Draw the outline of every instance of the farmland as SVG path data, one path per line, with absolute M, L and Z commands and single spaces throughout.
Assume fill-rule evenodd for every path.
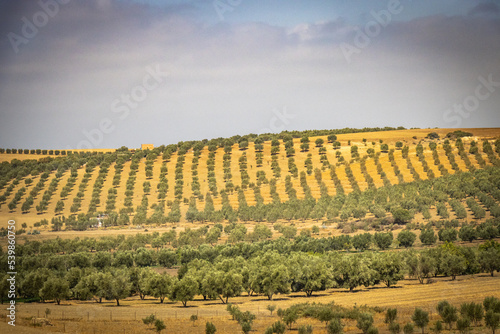
M 225 309 L 229 303 L 258 316 L 248 326 L 261 333 L 278 320 L 286 322 L 287 316 L 269 315 L 268 304 L 284 310 L 302 302 L 329 303 L 356 310 L 364 304 L 380 333 L 389 331 L 383 320 L 386 308 L 397 307 L 402 325 L 410 320 L 415 306 L 430 312 L 431 322 L 441 319 L 436 310 L 437 303 L 445 299 L 459 307 L 463 302 L 482 302 L 485 297 L 498 296 L 500 195 L 500 129 L 378 129 L 366 132 L 352 130 L 309 132 L 185 142 L 144 151 L 123 148 L 98 152 L 64 152 L 64 156 L 0 153 L 3 168 L 0 193 L 0 214 L 4 233 L 9 218 L 17 223 L 18 295 L 35 302 L 19 304 L 19 323 L 30 332 L 30 317 L 42 317 L 49 306 L 54 326 L 43 326 L 44 331 L 91 332 L 122 332 L 134 327 L 134 332 L 150 332 L 140 319 L 154 313 L 166 322 L 167 332 L 205 332 L 205 321 L 212 321 L 220 332 L 234 333 L 243 329 L 246 322 L 236 323 Z M 310 317 L 301 317 L 287 326 L 293 330 L 311 323 L 315 333 L 326 333 L 325 324 Z M 359 332 L 355 320 L 343 315 L 344 332 Z M 489 332 L 484 325 L 475 325 L 473 332 Z M 4 260 L 8 238 L 2 238 Z M 194 313 L 200 320 L 188 321 Z

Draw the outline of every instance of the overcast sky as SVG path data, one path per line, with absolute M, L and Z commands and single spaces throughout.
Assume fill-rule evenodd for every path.
M 0 148 L 96 148 L 139 147 L 141 143 L 168 144 L 180 141 L 289 130 L 398 126 L 413 127 L 500 127 L 500 3 L 496 1 L 464 0 L 379 1 L 371 0 L 176 0 L 161 1 L 63 0 L 0 1 Z

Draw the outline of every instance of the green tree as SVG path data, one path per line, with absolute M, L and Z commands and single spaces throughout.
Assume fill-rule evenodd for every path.
M 491 329 L 493 334 L 495 334 L 496 328 L 497 330 L 500 326 L 500 313 L 497 313 L 492 310 L 490 310 L 486 312 L 485 317 L 485 326 Z
M 426 327 L 429 322 L 429 313 L 424 311 L 420 308 L 416 308 L 412 316 L 412 320 L 415 324 L 418 327 L 422 329 L 422 334 L 424 334 L 425 327 Z
M 446 228 L 448 229 L 443 229 L 438 232 L 438 236 L 440 241 L 447 242 L 453 242 L 457 240 L 457 233 L 456 229 L 452 228 Z
M 56 215 L 62 212 L 64 208 L 64 202 L 61 200 L 59 200 L 56 204 L 55 211 Z
M 298 312 L 294 309 L 292 308 L 288 308 L 290 309 L 286 309 L 283 316 L 283 320 L 290 330 L 292 329 L 292 325 L 298 320 L 299 316 Z
M 184 307 L 186 307 L 188 301 L 193 301 L 194 297 L 198 292 L 198 284 L 195 278 L 194 278 L 189 275 L 183 276 L 183 278 L 176 282 L 172 289 L 170 300 L 181 301 Z
M 294 238 L 296 236 L 297 232 L 297 228 L 294 226 L 284 226 L 281 230 L 281 232 L 285 238 L 290 239 Z
M 315 226 L 312 226 L 312 233 L 315 234 L 319 234 L 320 230 L 318 226 L 317 225 L 313 225 Z
M 391 245 L 393 240 L 393 236 L 392 232 L 382 233 L 383 232 L 377 233 L 379 232 L 375 233 L 373 237 L 374 241 L 377 246 L 378 247 L 383 250 L 388 249 Z
M 410 222 L 413 218 L 413 213 L 410 211 L 406 209 L 398 207 L 392 209 L 391 212 L 396 223 L 400 224 L 404 224 Z
M 163 303 L 165 298 L 169 296 L 172 288 L 175 283 L 174 278 L 166 273 L 160 274 L 155 273 L 150 276 L 149 277 L 147 284 L 148 285 L 147 289 L 151 294 L 153 296 L 160 299 L 160 303 Z
M 406 248 L 411 247 L 413 244 L 416 238 L 416 234 L 408 230 L 403 230 L 398 234 L 397 239 L 399 241 L 400 245 Z
M 440 315 L 445 323 L 448 324 L 449 329 L 451 329 L 453 322 L 457 321 L 458 318 L 457 313 L 457 308 L 453 306 L 446 301 L 440 301 L 437 306 L 437 310 Z
M 158 319 L 156 319 L 154 323 L 154 326 L 157 333 L 159 333 L 163 330 L 166 329 L 166 326 L 162 320 Z
M 196 314 L 192 314 L 190 317 L 190 322 L 191 320 L 193 324 L 193 328 L 195 324 L 198 319 L 198 316 Z
M 434 232 L 431 228 L 427 228 L 422 230 L 420 235 L 419 238 L 422 244 L 425 245 L 432 245 L 436 243 L 437 239 L 437 237 Z
M 497 299 L 499 298 L 492 296 L 488 296 L 490 297 L 486 297 L 483 301 L 483 304 L 485 311 L 489 311 L 491 310 L 496 313 L 500 313 L 500 299 Z
M 213 227 L 215 228 L 211 228 L 205 237 L 205 241 L 213 245 L 217 243 L 222 234 L 222 232 L 219 228 Z
M 368 313 L 360 313 L 358 317 L 356 326 L 365 334 L 367 333 L 369 328 L 373 326 L 373 324 L 374 320 L 372 315 Z
M 43 300 L 52 300 L 56 301 L 57 305 L 60 305 L 61 300 L 69 298 L 70 295 L 69 284 L 65 279 L 53 277 L 49 277 L 45 282 L 39 292 L 40 298 Z
M 473 302 L 469 303 L 462 303 L 460 307 L 460 312 L 461 316 L 465 318 L 469 318 L 472 321 L 477 325 L 480 323 L 484 316 L 484 312 L 483 307 L 480 303 L 477 304 Z
M 457 329 L 461 334 L 465 334 L 469 332 L 471 326 L 471 322 L 469 318 L 465 317 L 464 317 L 457 319 Z
M 367 286 L 372 285 L 377 273 L 371 267 L 370 259 L 362 254 L 357 254 L 353 256 L 343 256 L 337 265 L 334 274 L 335 279 L 339 287 L 348 288 L 351 292 L 357 287 L 362 285 Z
M 494 274 L 494 271 L 500 271 L 500 243 L 490 240 L 479 246 L 479 250 L 478 259 L 481 267 L 483 271 L 490 273 L 493 278 Z
M 440 263 L 441 269 L 445 275 L 448 275 L 452 277 L 452 280 L 455 280 L 457 275 L 463 274 L 467 268 L 467 261 L 462 255 L 455 252 L 448 251 L 444 251 L 441 256 Z
M 368 249 L 371 243 L 372 238 L 370 233 L 362 233 L 364 234 L 359 234 L 352 237 L 351 240 L 353 247 L 357 249 L 355 250 L 360 250 L 362 251 Z
M 377 279 L 385 283 L 387 287 L 391 287 L 404 278 L 403 264 L 399 255 L 400 254 L 385 252 L 376 255 L 373 260 L 372 267 L 377 274 Z
M 308 325 L 310 324 L 306 325 L 299 326 L 298 330 L 298 334 L 311 334 L 313 333 L 313 329 L 312 325 Z
M 243 288 L 243 276 L 234 270 L 228 272 L 224 272 L 220 271 L 216 273 L 216 280 L 214 290 L 219 295 L 219 299 L 225 304 L 227 303 L 229 298 L 239 296 Z
M 436 322 L 435 320 L 433 331 L 435 332 L 433 333 L 439 334 L 443 329 L 442 321 L 438 320 Z
M 328 142 L 332 143 L 337 140 L 337 136 L 333 134 L 329 135 L 328 136 Z
M 397 318 L 397 309 L 395 308 L 388 308 L 386 312 L 385 318 L 384 322 L 387 324 L 391 324 L 394 323 Z
M 148 325 L 154 324 L 154 323 L 156 319 L 155 315 L 153 314 L 151 314 L 145 318 L 142 318 L 142 320 L 144 324 L 150 326 Z
M 471 242 L 477 238 L 477 234 L 475 229 L 471 226 L 470 225 L 466 225 L 462 227 L 461 227 L 458 233 L 459 238 L 463 241 L 466 241 Z
M 249 276 L 249 285 L 254 292 L 263 294 L 267 296 L 269 300 L 272 300 L 274 294 L 279 293 L 290 293 L 290 274 L 285 262 L 284 257 L 273 251 L 268 251 L 261 256 L 254 259 L 250 264 L 254 269 Z
M 117 270 L 111 273 L 107 273 L 104 282 L 104 286 L 105 298 L 109 300 L 115 300 L 117 306 L 120 306 L 119 301 L 129 296 L 130 294 L 132 284 L 131 283 L 127 271 L 123 270 Z

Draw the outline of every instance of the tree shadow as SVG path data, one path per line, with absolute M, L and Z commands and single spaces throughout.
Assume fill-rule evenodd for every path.
M 266 301 L 270 302 L 277 301 L 282 301 L 289 300 L 290 298 L 290 297 L 286 297 L 274 298 L 271 300 L 264 296 L 263 297 L 255 298 L 251 299 L 252 303 L 254 301 Z M 290 296 L 292 297 L 294 296 Z
M 197 308 L 200 306 L 196 305 L 191 305 L 189 304 L 185 306 L 181 304 L 182 305 L 172 306 L 175 308 L 184 309 Z
M 389 289 L 395 289 L 404 288 L 401 286 L 389 286 L 391 287 L 383 286 L 376 287 L 372 286 L 374 287 L 369 287 L 366 289 L 371 290 L 377 290 L 382 289 L 380 290 Z
M 363 292 L 364 290 L 359 289 L 355 290 L 357 289 L 353 290 L 343 290 L 337 291 L 335 292 L 344 293 L 351 294 Z

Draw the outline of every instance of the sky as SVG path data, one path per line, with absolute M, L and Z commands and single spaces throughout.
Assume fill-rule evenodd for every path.
M 500 127 L 500 1 L 482 0 L 191 0 L 60 0 L 10 1 L 0 0 L 0 148 L 56 149 L 140 147 L 141 143 L 152 143 L 156 146 L 184 141 L 288 130 L 328 129 L 397 126 L 426 128 Z

